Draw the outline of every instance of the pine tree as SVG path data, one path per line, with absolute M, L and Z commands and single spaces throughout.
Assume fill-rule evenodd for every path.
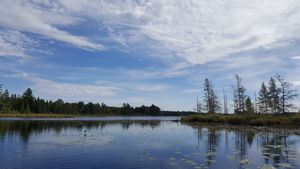
M 24 103 L 25 111 L 31 112 L 32 110 L 33 112 L 33 107 L 34 97 L 32 93 L 32 91 L 29 87 L 28 89 L 26 89 L 22 96 L 23 99 L 25 104 Z
M 261 88 L 259 92 L 258 102 L 259 108 L 259 112 L 263 114 L 267 114 L 268 112 L 268 93 L 267 88 L 264 83 L 264 81 L 261 86 Z
M 281 109 L 280 104 L 280 99 L 279 94 L 280 90 L 278 89 L 276 85 L 276 82 L 272 77 L 269 82 L 268 95 L 268 104 L 271 112 L 274 113 L 278 113 L 282 110 L 279 109 Z
M 245 100 L 246 112 L 249 113 L 254 113 L 255 112 L 253 106 L 253 105 L 251 101 L 250 97 L 247 97 L 246 102 Z
M 216 94 L 213 88 L 212 82 L 210 81 L 206 78 L 204 82 L 204 96 L 203 100 L 204 104 L 204 108 L 206 109 L 208 113 L 215 113 L 220 110 L 220 103 Z
M 4 103 L 3 93 L 2 88 L 2 86 L 4 85 L 0 84 L 0 113 L 3 113 L 5 108 Z

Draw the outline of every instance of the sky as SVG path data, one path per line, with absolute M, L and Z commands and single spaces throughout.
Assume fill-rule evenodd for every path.
M 231 106 L 231 85 L 235 84 L 234 75 L 238 74 L 242 79 L 243 84 L 247 90 L 246 94 L 253 98 L 255 92 L 258 92 L 262 81 L 266 82 L 277 73 L 293 84 L 294 89 L 300 89 L 300 0 L 245 0 L 241 1 L 231 0 L 89 0 L 82 1 L 66 0 L 0 0 L 0 83 L 11 92 L 20 94 L 28 87 L 32 88 L 35 96 L 55 100 L 59 98 L 69 102 L 83 101 L 88 102 L 103 102 L 109 105 L 120 106 L 125 102 L 135 106 L 155 104 L 159 106 L 164 110 L 193 110 L 196 106 L 196 96 L 200 101 L 203 94 L 203 82 L 206 77 L 211 80 L 221 100 L 223 88 L 228 92 L 229 102 Z M 296 104 L 300 103 L 298 98 Z

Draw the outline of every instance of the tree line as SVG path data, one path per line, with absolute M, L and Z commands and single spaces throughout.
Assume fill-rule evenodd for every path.
M 77 114 L 100 115 L 106 115 L 104 114 L 115 115 L 160 115 L 161 111 L 159 107 L 155 105 L 147 106 L 143 105 L 139 107 L 133 107 L 127 103 L 125 103 L 120 107 L 107 106 L 106 104 L 102 103 L 96 103 L 88 102 L 90 103 L 85 103 L 81 101 L 74 103 L 64 102 L 61 98 L 55 101 L 49 100 L 45 100 L 38 97 L 34 97 L 33 91 L 29 88 L 24 91 L 22 95 L 10 94 L 8 90 L 3 91 L 2 86 L 4 85 L 0 85 L 0 113 L 8 113 L 12 112 L 19 113 L 30 113 L 45 114 L 45 113 L 49 114 L 53 113 L 58 114 Z
M 246 89 L 242 83 L 242 78 L 238 75 L 234 76 L 235 80 L 235 84 L 231 86 L 232 89 L 234 113 L 238 114 L 245 113 L 273 114 L 286 113 L 290 112 L 296 107 L 292 102 L 297 96 L 296 90 L 290 88 L 293 86 L 282 77 L 278 74 L 274 75 L 276 76 L 271 77 L 268 83 L 262 82 L 259 92 L 259 96 L 256 98 L 256 92 L 253 101 L 252 101 L 251 97 L 246 94 Z M 197 112 L 216 113 L 221 112 L 221 108 L 222 104 L 218 97 L 213 85 L 212 81 L 207 78 L 204 80 L 203 99 L 202 104 L 197 103 Z M 224 108 L 223 112 L 227 113 L 227 93 L 225 93 L 223 88 Z

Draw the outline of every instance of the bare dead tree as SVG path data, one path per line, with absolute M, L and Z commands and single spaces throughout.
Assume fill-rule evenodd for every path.
M 291 102 L 299 95 L 296 92 L 296 90 L 290 89 L 292 85 L 292 84 L 284 80 L 283 76 L 282 78 L 277 72 L 275 76 L 275 77 L 278 81 L 281 87 L 279 88 L 280 96 L 280 105 L 282 113 L 285 113 L 290 110 L 294 108 L 295 108 L 295 105 Z

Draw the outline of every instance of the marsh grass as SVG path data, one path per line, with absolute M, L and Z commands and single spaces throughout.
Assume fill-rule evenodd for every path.
M 297 114 L 270 114 L 266 115 L 258 114 L 204 114 L 194 115 L 183 117 L 181 118 L 181 122 L 196 123 L 218 123 L 222 124 L 239 125 L 260 126 L 283 126 L 300 125 L 300 115 L 299 113 Z

